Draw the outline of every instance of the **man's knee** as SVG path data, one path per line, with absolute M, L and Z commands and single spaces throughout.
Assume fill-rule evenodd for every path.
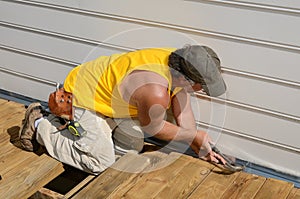
M 143 132 L 139 129 L 130 128 L 132 129 L 124 128 L 122 128 L 122 126 L 119 126 L 115 128 L 113 132 L 113 140 L 115 145 L 122 148 L 122 149 L 129 150 L 134 150 L 138 152 L 141 152 L 143 148 L 144 144 L 144 137 Z

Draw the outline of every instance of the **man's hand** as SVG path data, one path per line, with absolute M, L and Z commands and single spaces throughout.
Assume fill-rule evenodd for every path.
M 226 164 L 226 160 L 223 159 L 225 158 L 223 158 L 218 154 L 214 153 L 216 152 L 210 151 L 206 156 L 201 158 L 202 159 L 207 160 L 205 161 L 216 163 L 220 163 L 220 162 L 224 165 Z
M 199 158 L 200 158 L 209 162 L 217 163 L 221 163 L 225 165 L 226 161 L 225 159 L 218 154 L 213 151 L 212 152 L 211 143 L 212 143 L 211 139 L 207 133 L 203 131 L 197 130 L 197 133 L 191 147 L 192 147 L 194 151 L 198 154 Z M 201 143 L 200 145 L 200 149 L 198 149 L 199 143 Z

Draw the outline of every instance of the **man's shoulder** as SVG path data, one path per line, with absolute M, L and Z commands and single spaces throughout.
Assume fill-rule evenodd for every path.
M 156 95 L 158 91 L 159 92 L 160 88 L 163 91 L 167 91 L 168 85 L 168 81 L 163 77 L 155 72 L 142 70 L 136 70 L 138 71 L 134 71 L 127 76 L 122 82 L 120 86 L 120 90 L 122 95 L 124 99 L 128 101 L 132 96 L 138 89 L 143 92 L 145 96 Z M 147 95 L 145 95 L 146 92 Z
M 159 104 L 165 107 L 167 107 L 169 104 L 170 100 L 170 96 L 165 86 L 158 84 L 147 84 L 141 87 L 133 93 L 133 99 L 135 99 L 140 105 L 145 104 L 143 105 L 149 104 L 147 105 L 155 104 Z
M 168 81 L 161 75 L 153 71 L 143 70 L 136 70 L 134 71 L 128 75 L 128 79 L 129 78 L 133 80 L 137 81 L 141 84 L 138 85 L 153 84 L 159 84 L 163 86 L 168 87 Z

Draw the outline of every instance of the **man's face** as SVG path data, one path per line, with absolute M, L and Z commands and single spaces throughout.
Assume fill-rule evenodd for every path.
M 188 79 L 182 75 L 181 75 L 177 77 L 173 77 L 173 87 L 180 87 L 184 88 L 187 92 L 191 93 L 196 91 L 200 91 L 202 88 L 201 84 L 193 82 L 192 80 Z

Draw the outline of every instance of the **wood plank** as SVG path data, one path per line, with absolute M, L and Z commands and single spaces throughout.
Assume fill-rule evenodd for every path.
M 9 140 L 9 136 L 10 137 L 6 132 L 5 134 L 6 130 L 7 129 L 2 128 L 2 126 L 0 126 L 0 143 L 1 145 L 0 146 L 5 143 L 8 141 L 6 140 Z
M 0 135 L 0 142 L 1 146 L 0 144 L 1 147 L 2 145 L 10 143 L 9 139 L 10 141 L 10 135 L 8 134 L 6 129 L 2 128 L 0 130 L 1 130 Z
M 28 198 L 31 199 L 63 199 L 68 198 L 63 195 L 53 191 L 46 188 L 41 188 L 40 190 L 35 193 L 30 197 Z
M 3 114 L 7 112 L 5 111 L 9 109 L 9 105 L 10 105 L 9 101 L 5 101 L 1 104 L 0 108 L 0 112 L 1 116 L 6 116 Z
M 30 152 L 23 151 L 20 149 L 10 147 L 9 146 L 10 150 L 5 156 L 1 156 L 0 167 L 0 171 L 2 175 L 4 174 L 11 169 L 12 169 L 19 166 L 21 164 L 26 160 L 32 157 L 33 156 L 38 156 L 35 154 L 30 154 Z M 3 149 L 1 145 L 1 150 Z M 35 157 L 34 157 L 32 158 L 37 158 Z
M 78 184 L 67 193 L 64 196 L 64 198 L 69 198 L 71 197 L 78 192 L 79 192 L 80 188 L 81 189 L 90 182 L 97 176 L 94 175 L 88 175 L 85 179 Z
M 266 181 L 255 197 L 255 199 L 266 199 L 281 198 L 285 198 L 287 197 L 294 186 L 292 183 L 280 180 L 270 178 L 266 180 Z
M 230 175 L 224 175 L 217 173 L 218 169 L 214 168 L 214 172 L 210 172 L 211 165 L 205 162 L 195 162 L 196 159 L 176 153 L 166 154 L 155 151 L 141 155 L 133 154 L 128 154 L 122 157 L 113 167 L 108 169 L 99 176 L 90 176 L 83 181 L 63 197 L 70 197 L 79 192 L 74 198 L 182 198 L 186 198 L 190 195 L 189 199 L 194 198 L 276 198 L 300 199 L 300 190 L 293 187 L 291 183 L 261 177 L 249 174 L 243 172 Z M 46 184 L 61 173 L 63 172 L 62 164 L 55 160 L 45 154 L 41 156 L 21 150 L 9 142 L 14 136 L 18 135 L 26 109 L 24 105 L 14 102 L 0 99 L 0 174 L 2 178 L 0 181 L 0 192 L 1 198 L 28 198 L 38 190 L 41 195 L 33 195 L 39 198 L 51 191 L 41 188 Z M 53 197 L 61 198 L 62 195 L 54 193 Z
M 300 199 L 300 189 L 296 188 L 293 188 L 290 192 L 289 197 L 288 195 L 287 199 Z
M 11 135 L 14 131 L 19 131 L 22 126 L 22 120 L 24 119 L 25 109 L 20 109 L 18 106 L 17 108 L 15 107 L 8 106 L 7 110 L 0 112 L 0 119 L 1 117 L 0 124 L 1 128 L 5 129 L 4 130 L 2 133 Z M 18 132 L 17 133 L 18 135 Z
M 3 133 L 1 134 L 0 132 L 0 145 L 1 149 L 0 154 L 0 159 L 1 159 L 5 156 L 7 156 L 7 154 L 13 152 L 14 149 L 15 150 L 19 151 L 21 150 L 20 147 L 17 147 L 19 142 L 19 146 L 20 145 L 20 141 L 16 141 L 13 145 L 10 141 L 11 137 L 8 133 Z M 15 152 L 17 151 L 14 151 Z
M 158 151 L 146 151 L 141 154 L 139 155 L 146 157 L 148 157 L 150 161 L 154 164 L 155 164 L 166 158 L 168 155 L 168 154 Z
M 169 155 L 167 154 L 156 151 L 150 151 L 152 152 L 148 152 L 141 154 L 140 155 L 149 159 L 149 165 L 140 173 L 145 173 L 152 171 L 156 169 L 156 165 L 166 158 Z M 110 194 L 108 198 L 112 198 L 112 199 L 116 198 L 120 198 L 131 188 L 135 185 L 140 176 L 141 175 L 137 173 L 137 176 L 129 181 L 124 182 L 116 189 Z
M 188 165 L 193 158 L 188 156 L 176 153 L 172 153 L 167 156 L 164 160 L 158 163 L 156 167 L 151 169 L 146 172 L 141 173 L 134 185 L 132 184 L 125 188 L 123 188 L 129 190 L 121 197 L 130 198 L 148 198 L 156 195 L 174 178 L 184 167 Z
M 184 167 L 182 169 L 179 173 L 177 173 L 175 177 L 169 181 L 166 185 L 158 194 L 153 197 L 155 198 L 159 198 L 163 199 L 168 198 L 177 198 L 175 199 L 183 198 L 187 198 L 190 194 L 206 177 L 211 171 L 212 170 L 214 166 L 212 164 L 208 164 L 202 160 L 196 159 L 196 158 L 192 161 L 191 161 Z
M 0 193 L 1 197 L 6 198 L 28 198 L 50 181 L 56 177 L 64 171 L 62 164 L 47 155 L 43 154 L 42 156 L 34 158 L 28 158 L 22 166 L 15 167 L 7 172 L 5 174 L 0 182 L 0 186 L 1 188 Z
M 146 157 L 148 158 L 150 162 L 149 166 L 147 166 L 146 170 L 148 170 L 148 172 L 152 170 L 157 168 L 157 165 L 158 163 L 163 161 L 168 155 L 168 154 L 157 151 L 152 151 L 150 152 L 142 153 L 141 156 Z
M 6 101 L 5 103 L 1 104 L 0 109 L 0 114 L 2 119 L 4 119 L 7 114 L 14 113 L 25 113 L 26 110 L 23 104 L 21 104 L 11 101 Z M 24 116 L 23 114 L 22 116 Z
M 9 129 L 14 126 L 16 126 L 21 127 L 22 125 L 22 121 L 24 118 L 24 113 L 21 111 L 17 112 L 11 112 L 7 113 L 4 117 L 3 115 L 2 118 L 0 122 L 0 126 L 5 129 Z
M 13 101 L 2 100 L 2 102 L 0 108 L 0 114 L 3 114 L 4 113 L 3 110 L 11 110 L 7 112 L 23 111 L 25 111 L 26 110 L 24 105 Z
M 221 197 L 223 199 L 249 199 L 254 198 L 254 197 L 259 190 L 263 185 L 266 180 L 266 178 L 259 176 L 242 172 L 240 172 L 236 179 L 233 182 Z
M 8 100 L 2 99 L 0 97 L 0 107 L 4 104 L 8 102 Z
M 77 194 L 72 198 L 77 199 L 86 198 L 108 198 L 111 193 L 117 190 L 119 190 L 119 186 L 123 183 L 124 184 L 131 182 L 139 173 L 149 165 L 149 159 L 133 153 L 127 153 L 109 168 L 102 173 L 102 174 L 98 176 L 90 183 L 85 187 Z
M 232 184 L 239 174 L 238 172 L 230 174 L 224 174 L 220 168 L 216 167 L 213 170 L 194 191 L 189 197 L 189 199 L 202 199 L 212 198 L 216 199 L 221 198 L 223 194 L 224 194 L 228 187 L 228 186 Z

